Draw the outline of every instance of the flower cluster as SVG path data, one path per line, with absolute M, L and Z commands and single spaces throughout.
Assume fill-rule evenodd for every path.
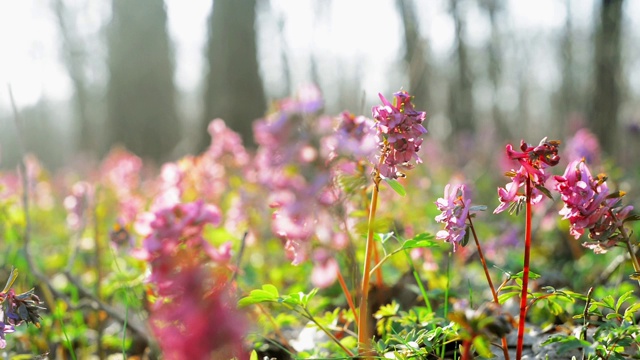
M 6 343 L 5 334 L 14 332 L 16 327 L 24 323 L 33 324 L 39 328 L 41 316 L 38 311 L 46 309 L 41 306 L 42 302 L 38 296 L 34 294 L 34 288 L 22 294 L 16 294 L 11 287 L 17 276 L 17 270 L 12 270 L 6 285 L 0 294 L 0 302 L 2 305 L 2 310 L 0 310 L 0 349 L 6 348 Z
M 346 111 L 338 116 L 339 124 L 335 132 L 335 136 L 325 137 L 323 147 L 332 151 L 328 156 L 331 161 L 340 156 L 352 159 L 362 160 L 366 159 L 373 160 L 372 156 L 378 148 L 378 144 L 375 134 L 372 130 L 374 126 L 374 122 L 370 119 L 363 116 L 357 116 Z
M 620 199 L 623 193 L 611 194 L 606 182 L 606 178 L 602 173 L 594 178 L 585 163 L 584 159 L 571 162 L 566 169 L 564 175 L 554 177 L 556 182 L 555 188 L 561 195 L 564 206 L 559 214 L 570 221 L 570 234 L 577 239 L 588 230 L 590 239 L 594 240 L 596 244 L 586 244 L 585 246 L 591 248 L 597 253 L 603 253 L 608 248 L 615 245 L 622 236 L 618 230 L 624 219 L 634 207 L 630 206 L 622 206 Z
M 280 102 L 274 112 L 254 124 L 255 141 L 259 145 L 254 159 L 258 183 L 270 192 L 268 203 L 274 210 L 271 224 L 272 232 L 283 240 L 286 253 L 294 265 L 300 264 L 310 258 L 314 260 L 315 274 L 330 274 L 329 278 L 314 276 L 314 286 L 328 286 L 336 277 L 336 272 L 323 271 L 326 264 L 325 255 L 313 253 L 324 247 L 342 249 L 346 245 L 342 235 L 345 231 L 341 221 L 335 221 L 331 207 L 337 203 L 341 193 L 334 185 L 333 176 L 329 164 L 349 150 L 355 150 L 366 132 L 363 128 L 367 120 L 345 116 L 350 122 L 342 123 L 344 137 L 338 139 L 334 130 L 336 119 L 329 117 L 316 115 L 322 103 L 319 93 L 308 89 L 296 97 Z M 317 240 L 318 246 L 312 247 L 312 239 Z M 344 146 L 351 142 L 353 146 Z
M 466 185 L 462 184 L 456 185 L 447 184 L 445 188 L 444 198 L 439 198 L 436 202 L 436 206 L 442 213 L 435 218 L 436 222 L 445 223 L 445 229 L 437 232 L 436 238 L 453 244 L 453 251 L 455 252 L 459 243 L 464 239 L 467 229 L 466 221 L 470 210 L 471 202 Z
M 559 141 L 549 141 L 545 138 L 536 146 L 529 145 L 521 140 L 520 152 L 513 149 L 512 144 L 507 144 L 506 149 L 507 156 L 512 160 L 516 160 L 522 166 L 517 170 L 512 170 L 506 173 L 507 176 L 512 178 L 512 182 L 506 185 L 505 188 L 498 188 L 498 193 L 501 204 L 494 211 L 495 214 L 500 213 L 514 204 L 519 205 L 526 199 L 526 194 L 518 190 L 525 185 L 527 181 L 531 181 L 533 187 L 530 200 L 532 204 L 540 203 L 546 190 L 545 184 L 550 174 L 546 170 L 548 167 L 557 165 L 560 159 L 558 153 Z
M 211 358 L 212 354 L 228 359 L 241 351 L 242 336 L 244 332 L 244 319 L 234 308 L 228 279 L 231 272 L 229 263 L 231 246 L 227 243 L 216 249 L 203 236 L 204 227 L 208 224 L 219 225 L 221 221 L 221 214 L 217 207 L 198 201 L 190 203 L 181 203 L 155 212 L 147 227 L 148 233 L 140 249 L 135 252 L 136 257 L 147 261 L 151 268 L 148 281 L 151 285 L 155 297 L 150 310 L 150 323 L 162 349 L 168 358 L 177 359 L 198 359 Z
M 381 162 L 378 169 L 383 177 L 394 179 L 404 176 L 400 169 L 409 169 L 414 166 L 409 162 L 414 159 L 416 163 L 422 163 L 417 154 L 424 139 L 420 137 L 428 132 L 422 124 L 426 117 L 426 113 L 422 111 L 416 111 L 413 106 L 410 95 L 405 91 L 401 91 L 394 94 L 394 104 L 390 103 L 381 93 L 379 96 L 383 104 L 372 108 L 372 113 L 376 122 L 375 126 L 381 151 Z

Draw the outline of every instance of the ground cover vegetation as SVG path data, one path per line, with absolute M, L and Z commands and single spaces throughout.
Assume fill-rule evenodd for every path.
M 206 152 L 154 167 L 121 148 L 114 149 L 99 165 L 68 168 L 49 174 L 34 157 L 26 155 L 18 170 L 0 173 L 0 228 L 3 289 L 1 293 L 0 344 L 5 358 L 40 358 L 289 359 L 346 359 L 365 358 L 422 359 L 522 358 L 529 348 L 526 336 L 546 336 L 541 347 L 553 347 L 559 356 L 604 359 L 636 358 L 640 347 L 638 323 L 640 267 L 636 256 L 637 246 L 633 189 L 624 179 L 633 175 L 602 159 L 596 139 L 584 128 L 568 139 L 516 139 L 513 144 L 475 143 L 453 150 L 428 138 L 429 118 L 405 91 L 384 95 L 369 114 L 324 114 L 322 99 L 317 89 L 308 86 L 294 97 L 274 103 L 268 115 L 254 123 L 256 149 L 246 149 L 239 135 L 218 118 L 209 124 L 211 143 Z

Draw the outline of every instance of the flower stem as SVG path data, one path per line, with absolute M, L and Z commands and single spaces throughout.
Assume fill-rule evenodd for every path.
M 338 279 L 343 292 L 345 296 L 350 309 L 352 311 L 354 318 L 357 318 L 357 314 L 352 298 L 351 293 L 350 293 L 345 281 L 339 269 L 338 268 L 337 273 Z
M 383 285 L 382 270 L 382 266 L 378 266 L 375 271 L 376 279 L 376 284 L 380 289 Z M 380 263 L 380 257 L 379 252 L 377 246 L 376 247 L 374 242 L 374 245 L 372 249 L 373 253 L 374 260 L 374 264 L 376 264 Z
M 527 304 L 530 258 L 531 240 L 531 220 L 532 216 L 531 201 L 532 186 L 531 185 L 531 179 L 527 177 L 526 184 L 526 215 L 525 238 L 524 263 L 520 309 L 520 314 L 518 328 L 518 337 L 516 353 L 516 359 L 521 359 L 523 350 L 523 345 L 525 325 Z
M 637 258 L 629 237 L 623 224 L 619 224 L 618 229 L 622 235 L 631 259 L 634 270 L 636 277 L 640 272 L 640 265 Z M 613 219 L 617 221 L 616 215 L 610 210 L 610 213 Z M 640 279 L 638 279 L 638 283 L 640 284 Z
M 491 290 L 494 301 L 496 304 L 500 305 L 497 293 L 494 287 L 482 250 L 472 220 L 472 218 L 469 213 L 468 216 L 469 226 L 472 232 L 477 248 L 479 257 L 483 267 L 489 286 Z M 508 344 L 505 335 L 501 339 L 502 343 L 502 347 L 505 359 L 506 360 L 510 360 L 508 349 Z
M 350 357 L 354 357 L 354 354 L 343 344 L 328 330 L 317 321 L 309 311 L 306 307 L 303 307 L 304 313 L 299 313 L 302 315 L 312 322 L 332 340 Z
M 371 199 L 368 223 L 368 231 L 365 252 L 364 268 L 363 275 L 361 297 L 360 307 L 358 321 L 358 345 L 366 351 L 370 348 L 369 341 L 370 335 L 368 325 L 368 299 L 370 283 L 370 273 L 372 252 L 375 245 L 373 238 L 373 225 L 376 213 L 379 189 L 379 184 L 381 180 L 379 171 L 374 172 L 374 185 Z

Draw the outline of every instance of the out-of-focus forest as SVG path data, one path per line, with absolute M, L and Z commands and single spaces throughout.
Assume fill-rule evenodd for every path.
M 1 38 L 0 101 L 0 167 L 14 167 L 20 155 L 10 91 L 25 133 L 26 148 L 51 168 L 102 157 L 114 146 L 121 145 L 138 155 L 159 162 L 202 151 L 210 142 L 206 127 L 213 118 L 222 118 L 251 145 L 252 121 L 263 116 L 273 102 L 309 84 L 316 84 L 325 98 L 325 113 L 336 114 L 347 108 L 366 115 L 380 92 L 387 94 L 402 88 L 415 95 L 414 103 L 428 110 L 430 136 L 460 150 L 489 139 L 533 140 L 546 136 L 563 139 L 585 124 L 598 136 L 603 150 L 623 165 L 636 165 L 640 144 L 640 5 L 629 0 L 564 0 L 527 2 L 491 0 L 288 1 L 268 0 L 169 1 L 155 0 L 50 0 L 0 4 Z

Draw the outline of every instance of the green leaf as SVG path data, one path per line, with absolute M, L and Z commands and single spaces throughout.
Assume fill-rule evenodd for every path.
M 610 313 L 608 314 L 604 317 L 608 320 L 614 319 L 618 317 L 618 314 L 614 313 Z
M 405 196 L 406 195 L 406 191 L 403 186 L 403 185 L 398 182 L 397 180 L 389 178 L 383 178 L 383 179 L 395 192 L 401 196 Z
M 541 185 L 536 185 L 535 187 L 546 196 L 550 199 L 553 200 L 553 198 L 549 190 L 545 187 Z
M 520 294 L 519 292 L 509 292 L 507 293 L 503 293 L 498 296 L 498 300 L 500 304 L 504 304 L 507 300 Z
M 640 309 L 640 303 L 635 303 L 625 310 L 624 317 L 626 319 L 632 319 L 635 317 L 635 313 Z
M 280 301 L 277 288 L 275 286 L 268 284 L 262 286 L 262 289 L 252 290 L 249 295 L 243 298 L 238 301 L 238 307 L 245 307 L 249 305 L 266 302 L 278 302 Z
M 602 300 L 603 305 L 608 308 L 612 310 L 615 310 L 614 300 L 612 296 L 610 295 L 606 295 Z
M 631 290 L 621 295 L 616 303 L 615 310 L 616 313 L 619 313 L 620 309 L 620 308 L 625 301 L 629 300 L 633 294 L 633 290 Z
M 465 234 L 462 241 L 460 245 L 463 247 L 464 247 L 468 244 L 470 236 L 469 226 L 467 226 L 466 229 Z
M 316 294 L 318 290 L 318 288 L 313 288 L 309 293 L 304 295 L 301 299 L 301 303 L 303 307 L 307 307 L 308 303 Z
M 268 284 L 266 284 L 262 286 L 262 288 L 263 290 L 273 295 L 274 297 L 278 297 L 279 295 L 279 293 L 277 289 L 274 285 Z
M 250 356 L 250 359 L 248 360 L 258 360 L 258 356 L 256 351 L 254 350 L 253 350 Z
M 636 221 L 640 220 L 640 215 L 636 214 L 631 214 L 633 215 L 630 215 L 623 220 L 623 223 L 630 221 Z
M 475 348 L 479 355 L 486 358 L 490 358 L 494 356 L 493 355 L 490 349 L 490 343 L 488 339 L 484 336 L 479 336 L 474 339 L 473 344 Z
M 529 280 L 535 280 L 540 278 L 540 275 L 532 271 L 529 271 Z M 523 277 L 523 271 L 521 271 L 516 274 L 514 274 L 510 277 L 513 278 L 522 279 Z
M 419 248 L 436 247 L 440 246 L 440 243 L 433 241 L 425 239 L 418 240 L 414 239 L 410 239 L 405 241 L 402 245 L 402 249 L 406 250 L 408 249 Z
M 374 234 L 374 238 L 379 241 L 383 244 L 391 238 L 394 234 L 394 232 L 389 232 L 387 233 L 376 233 Z
M 546 302 L 546 306 L 549 311 L 549 312 L 555 316 L 557 316 L 563 313 L 563 309 L 562 306 L 551 300 L 549 300 Z
M 487 210 L 487 206 L 485 205 L 476 205 L 469 207 L 469 212 L 480 211 L 485 211 Z

